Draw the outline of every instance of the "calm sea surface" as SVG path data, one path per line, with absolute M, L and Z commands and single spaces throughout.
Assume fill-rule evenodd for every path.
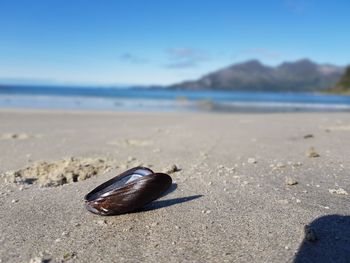
M 119 110 L 144 111 L 204 111 L 227 112 L 282 112 L 305 111 L 350 111 L 350 96 L 331 95 L 308 93 L 283 93 L 261 92 L 197 91 L 175 90 L 136 88 L 113 88 L 91 87 L 14 86 L 0 87 L 0 108 L 28 108 L 63 109 Z

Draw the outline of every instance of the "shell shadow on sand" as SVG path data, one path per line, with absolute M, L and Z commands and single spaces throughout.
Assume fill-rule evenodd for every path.
M 307 228 L 304 239 L 294 259 L 293 263 L 308 263 L 314 262 L 323 263 L 330 262 L 341 263 L 350 262 L 350 216 L 332 215 L 320 217 L 310 223 Z
M 191 195 L 193 196 L 188 196 L 179 198 L 175 198 L 171 199 L 154 201 L 140 210 L 138 211 L 150 211 L 160 209 L 166 207 L 172 206 L 178 204 L 191 201 L 199 198 L 203 196 L 204 195 Z
M 164 200 L 156 200 L 147 205 L 140 209 L 133 212 L 143 212 L 155 210 L 175 205 L 191 201 L 199 198 L 203 196 L 204 195 L 191 195 L 193 196 L 189 196 L 183 197 L 170 199 Z M 164 197 L 169 194 L 175 191 L 178 187 L 176 183 L 172 183 L 171 187 L 164 193 L 162 194 L 160 198 Z

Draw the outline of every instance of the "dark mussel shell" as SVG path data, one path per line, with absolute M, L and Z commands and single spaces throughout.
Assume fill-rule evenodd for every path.
M 85 196 L 85 201 L 86 207 L 90 212 L 101 215 L 116 215 L 131 212 L 140 208 L 158 198 L 171 186 L 172 180 L 169 175 L 162 173 L 154 173 L 151 169 L 144 167 L 136 167 L 131 169 L 130 169 L 100 185 Z

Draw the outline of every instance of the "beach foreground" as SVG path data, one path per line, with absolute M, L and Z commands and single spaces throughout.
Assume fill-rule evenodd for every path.
M 0 228 L 0 262 L 40 262 L 47 259 L 53 262 L 350 262 L 350 176 L 350 115 L 345 113 L 241 114 L 124 113 L 100 112 L 18 111 L 0 110 Z M 119 216 L 101 217 L 88 212 L 84 206 L 83 196 L 98 185 L 123 171 L 137 165 L 149 166 L 155 171 L 170 170 L 174 183 L 169 193 L 138 212 Z M 78 172 L 79 179 L 68 177 L 60 181 L 50 176 L 61 171 Z M 174 173 L 173 164 L 182 169 Z M 28 170 L 19 170 L 27 167 L 33 167 Z

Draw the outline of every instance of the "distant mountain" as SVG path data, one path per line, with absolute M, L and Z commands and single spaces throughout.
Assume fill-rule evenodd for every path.
M 257 60 L 253 60 L 233 65 L 228 67 L 206 75 L 198 80 L 192 81 L 187 81 L 169 86 L 173 89 L 179 89 L 179 88 L 195 90 L 229 90 L 252 91 L 297 91 L 295 92 L 326 90 L 335 85 L 340 80 L 345 68 L 327 64 L 318 64 L 306 59 L 293 62 L 286 62 L 274 67 L 264 65 Z

